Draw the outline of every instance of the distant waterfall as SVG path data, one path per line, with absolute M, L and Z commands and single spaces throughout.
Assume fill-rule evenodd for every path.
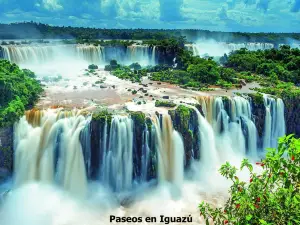
M 270 43 L 257 43 L 253 42 L 239 43 L 234 43 L 218 42 L 211 40 L 204 40 L 202 41 L 198 41 L 197 43 L 193 44 L 188 44 L 185 46 L 189 51 L 193 52 L 194 57 L 195 56 L 199 56 L 203 57 L 207 54 L 210 56 L 222 56 L 226 53 L 227 54 L 231 52 L 231 51 L 235 51 L 241 49 L 241 48 L 245 48 L 251 51 L 262 50 L 270 49 L 275 47 L 274 44 Z
M 275 99 L 267 95 L 264 95 L 264 101 L 266 112 L 265 124 L 264 131 L 264 137 L 263 144 L 264 148 L 271 147 L 275 148 L 277 145 L 278 138 L 284 135 L 286 131 L 284 113 L 284 105 L 283 100 L 279 98 Z
M 61 44 L 53 45 L 47 44 L 43 45 L 39 44 L 39 45 L 7 45 L 0 46 L 3 50 L 3 57 L 14 63 L 21 64 L 31 64 L 50 63 L 56 60 L 70 61 L 71 60 L 80 60 L 87 63 L 101 65 L 108 64 L 113 59 L 117 60 L 119 63 L 127 65 L 138 62 L 143 66 L 153 65 L 157 65 L 156 52 L 156 47 L 152 47 L 144 45 L 120 46 L 103 46 L 83 44 Z
M 79 59 L 82 59 L 90 63 L 99 64 L 103 63 L 105 58 L 104 48 L 100 46 L 88 45 L 77 45 L 76 48 L 76 54 Z

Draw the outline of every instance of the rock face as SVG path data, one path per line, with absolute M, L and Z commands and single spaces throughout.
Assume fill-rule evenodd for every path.
M 6 128 L 0 128 L 0 182 L 7 178 L 7 177 L 11 175 L 13 168 L 13 129 L 12 127 L 8 127 Z
M 4 51 L 2 47 L 0 45 L 0 59 L 3 59 L 4 57 Z
M 289 134 L 295 134 L 296 137 L 300 138 L 300 98 L 296 99 L 295 98 L 291 99 L 287 98 L 288 99 L 283 99 L 285 106 L 286 133 Z
M 199 137 L 198 133 L 199 131 L 197 117 L 193 109 L 182 105 L 181 105 L 176 108 L 176 110 L 169 110 L 169 113 L 172 119 L 174 128 L 176 130 L 182 135 L 184 144 L 185 154 L 185 168 L 189 168 L 192 158 L 199 159 L 200 155 L 199 154 L 199 147 L 198 143 L 199 141 Z
M 298 98 L 283 98 L 283 100 L 285 107 L 285 116 L 286 130 L 286 134 L 295 134 L 295 136 L 299 138 L 300 136 L 300 114 L 299 116 L 300 108 L 300 99 Z M 266 113 L 265 107 L 263 101 L 258 101 L 253 98 L 252 99 L 252 111 L 253 117 L 258 133 L 259 137 L 263 137 L 265 119 Z
M 252 101 L 252 114 L 255 125 L 257 129 L 258 135 L 260 137 L 258 141 L 259 142 L 259 146 L 262 147 L 262 142 L 264 130 L 265 121 L 266 111 L 265 107 L 263 102 Z

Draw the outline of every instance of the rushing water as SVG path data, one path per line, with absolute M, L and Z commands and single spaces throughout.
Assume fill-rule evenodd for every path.
M 188 50 L 193 52 L 193 55 L 198 56 L 205 56 L 203 55 L 207 54 L 210 56 L 222 56 L 226 53 L 227 54 L 231 52 L 231 51 L 235 51 L 241 49 L 241 48 L 245 48 L 251 51 L 270 49 L 275 47 L 274 44 L 270 43 L 250 43 L 252 42 L 244 43 L 229 43 L 212 41 L 212 40 L 208 41 L 204 40 L 205 41 L 200 41 L 194 44 L 185 45 Z
M 42 111 L 31 110 L 15 125 L 15 181 L 17 186 L 30 181 L 40 181 L 48 183 L 55 183 L 76 194 L 85 194 L 87 179 L 97 180 L 105 186 L 115 192 L 119 192 L 131 190 L 144 183 L 156 178 L 159 183 L 168 182 L 180 187 L 184 179 L 184 170 L 186 162 L 184 141 L 181 134 L 174 130 L 171 116 L 166 114 L 149 116 L 152 125 L 138 124 L 128 115 L 114 115 L 111 119 L 107 118 L 99 124 L 100 127 L 95 130 L 95 123 L 91 124 L 90 117 L 84 116 L 78 111 L 67 112 L 54 110 Z M 199 102 L 202 107 L 202 112 L 192 108 L 196 116 L 192 124 L 198 124 L 198 147 L 200 151 L 200 158 L 193 156 L 194 160 L 199 161 L 201 171 L 210 168 L 214 170 L 225 160 L 229 160 L 232 156 L 242 157 L 247 156 L 256 160 L 260 148 L 258 140 L 263 138 L 263 148 L 276 147 L 277 138 L 285 134 L 284 105 L 281 99 L 274 99 L 268 96 L 264 96 L 266 109 L 265 128 L 263 137 L 259 137 L 252 117 L 251 102 L 247 99 L 239 96 L 231 98 L 213 97 L 198 97 Z
M 77 110 L 69 111 L 54 109 L 40 111 L 31 110 L 16 124 L 14 130 L 15 141 L 14 189 L 11 195 L 7 197 L 6 203 L 0 213 L 0 224 L 14 225 L 21 224 L 29 225 L 52 224 L 56 225 L 75 224 L 109 224 L 109 215 L 145 216 L 176 215 L 180 216 L 191 214 L 194 218 L 193 224 L 202 223 L 197 211 L 197 204 L 202 200 L 206 200 L 217 206 L 223 203 L 228 183 L 218 175 L 218 167 L 227 160 L 237 165 L 244 156 L 253 161 L 258 159 L 261 148 L 275 147 L 277 138 L 285 134 L 284 105 L 281 99 L 275 99 L 266 95 L 264 98 L 266 111 L 264 135 L 259 137 L 253 119 L 251 102 L 245 97 L 197 97 L 202 110 L 188 105 L 194 113 L 191 123 L 195 128 L 193 136 L 197 136 L 199 153 L 194 152 L 189 165 L 186 156 L 189 151 L 185 144 L 184 135 L 174 129 L 176 121 L 168 114 L 160 114 L 147 115 L 144 125 L 129 114 L 107 116 L 96 121 L 88 114 Z M 34 208 L 32 211 L 17 207 L 24 204 L 27 208 Z M 209 193 L 218 193 L 217 197 L 208 197 Z M 20 216 L 15 218 L 13 212 Z M 263 147 L 258 143 L 263 142 Z

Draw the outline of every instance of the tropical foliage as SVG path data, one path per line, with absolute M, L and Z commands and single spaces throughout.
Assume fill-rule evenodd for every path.
M 276 82 L 278 80 L 286 82 L 292 82 L 296 84 L 300 85 L 300 49 L 294 49 L 289 46 L 284 45 L 279 48 L 281 49 L 272 49 L 261 51 L 250 51 L 246 49 L 242 49 L 234 52 L 225 60 L 225 66 L 232 68 L 238 71 L 248 71 L 252 73 L 258 74 L 271 79 Z
M 12 64 L 8 61 L 4 60 L 0 60 L 0 127 L 6 126 L 11 124 L 24 114 L 25 109 L 33 106 L 42 91 L 42 88 L 40 84 L 35 78 L 34 73 L 28 70 L 21 70 L 16 64 Z
M 242 181 L 237 174 L 238 169 L 227 163 L 220 168 L 220 173 L 233 183 L 229 190 L 230 196 L 223 208 L 212 208 L 209 204 L 202 202 L 199 206 L 201 214 L 207 221 L 212 220 L 218 225 L 224 224 L 245 225 L 257 224 L 266 225 L 280 225 L 284 224 L 289 225 L 300 224 L 300 139 L 297 139 L 290 135 L 289 136 L 280 138 L 278 144 L 278 149 L 269 149 L 265 159 L 255 164 L 263 170 L 260 172 L 254 172 L 253 166 L 246 158 L 241 165 L 240 170 L 247 169 L 250 175 L 248 181 Z

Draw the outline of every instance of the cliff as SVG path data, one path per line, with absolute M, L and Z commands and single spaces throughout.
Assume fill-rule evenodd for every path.
M 13 129 L 12 127 L 8 127 L 6 128 L 0 128 L 0 182 L 7 178 L 9 176 L 10 176 L 13 170 Z

